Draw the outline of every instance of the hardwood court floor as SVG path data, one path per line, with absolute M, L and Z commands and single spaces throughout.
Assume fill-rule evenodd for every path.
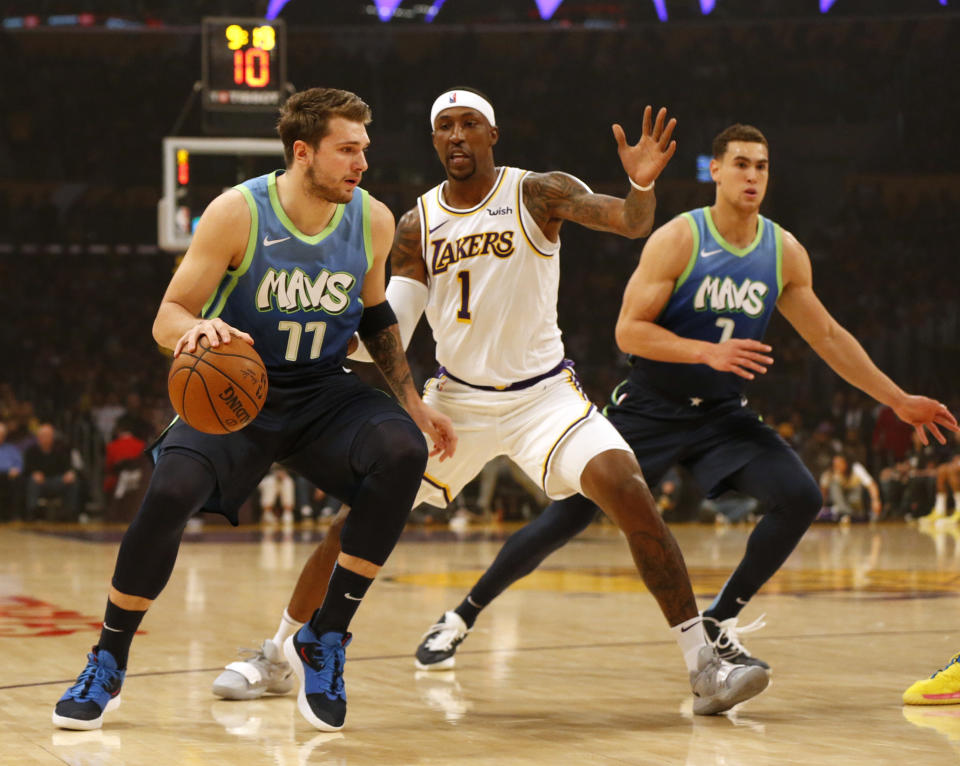
M 768 764 L 943 764 L 960 762 L 960 707 L 903 708 L 899 697 L 908 682 L 930 673 L 960 649 L 960 534 L 932 537 L 911 526 L 813 527 L 781 573 L 745 611 L 743 623 L 766 612 L 767 628 L 746 638 L 747 646 L 774 666 L 769 689 L 728 716 L 694 719 L 682 659 L 653 600 L 635 576 L 625 544 L 608 526 L 593 526 L 487 611 L 460 650 L 455 672 L 417 674 L 410 656 L 424 630 L 447 608 L 452 608 L 498 549 L 504 530 L 471 531 L 458 538 L 446 530 L 408 530 L 354 622 L 345 675 L 350 706 L 344 732 L 321 735 L 299 718 L 292 695 L 242 703 L 216 700 L 210 683 L 239 646 L 253 646 L 272 632 L 314 533 L 214 529 L 185 543 L 171 583 L 147 618 L 134 645 L 122 705 L 98 732 L 66 732 L 50 725 L 51 706 L 82 667 L 85 653 L 96 639 L 119 532 L 71 537 L 18 527 L 0 527 L 0 728 L 0 764 L 242 764 L 246 766 L 441 764 L 679 764 L 685 766 L 764 766 Z M 748 530 L 679 525 L 675 528 L 704 607 L 740 556 Z

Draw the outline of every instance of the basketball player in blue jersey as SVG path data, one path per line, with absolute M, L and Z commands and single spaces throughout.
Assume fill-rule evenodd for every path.
M 347 91 L 316 88 L 292 95 L 282 109 L 278 125 L 287 168 L 243 183 L 215 199 L 204 212 L 192 242 L 163 299 L 154 324 L 154 338 L 176 354 L 194 350 L 202 337 L 214 348 L 248 342 L 257 348 L 267 368 L 269 390 L 262 412 L 243 430 L 225 435 L 206 435 L 177 420 L 154 446 L 156 465 L 147 493 L 120 546 L 99 641 L 88 656 L 85 669 L 56 705 L 52 723 L 67 729 L 99 729 L 104 713 L 118 707 L 130 644 L 146 611 L 170 578 L 186 522 L 200 510 L 220 512 L 236 525 L 236 511 L 276 460 L 353 505 L 341 535 L 341 548 L 322 605 L 285 648 L 297 661 L 295 671 L 300 681 L 299 710 L 317 729 L 336 730 L 343 726 L 346 709 L 343 668 L 351 618 L 403 529 L 429 455 L 422 431 L 434 441 L 433 454 L 448 457 L 456 447 L 450 419 L 424 404 L 412 382 L 393 313 L 385 299 L 385 263 L 395 229 L 392 213 L 358 186 L 366 167 L 368 105 Z M 342 363 L 357 331 L 397 397 L 399 404 L 343 370 Z
M 905 393 L 873 364 L 857 341 L 830 316 L 813 291 L 809 255 L 795 237 L 759 213 L 769 178 L 768 142 L 758 128 L 736 124 L 723 131 L 714 139 L 711 173 L 716 186 L 715 205 L 679 215 L 653 233 L 626 288 L 615 334 L 620 349 L 633 356 L 631 373 L 614 391 L 606 415 L 632 448 L 648 482 L 655 486 L 674 462 L 686 466 L 704 491 L 713 495 L 730 488 L 758 498 L 768 509 L 750 536 L 744 558 L 703 616 L 706 630 L 723 658 L 738 664 L 770 667 L 747 651 L 738 638 L 737 617 L 743 607 L 785 561 L 823 505 L 819 486 L 794 451 L 749 408 L 741 392 L 743 382 L 765 372 L 774 359 L 762 338 L 775 305 L 819 355 L 846 380 L 890 407 L 927 442 L 924 427 L 943 443 L 940 427 L 957 431 L 957 421 L 941 402 Z M 534 570 L 547 556 L 585 528 L 595 518 L 596 506 L 580 494 L 552 504 L 535 520 L 509 538 L 495 560 L 454 613 L 462 623 L 462 629 L 429 635 L 417 654 L 424 666 L 451 667 L 454 653 L 482 609 L 512 583 Z
M 560 228 L 565 221 L 634 238 L 650 233 L 655 205 L 654 182 L 674 152 L 673 125 L 662 108 L 654 121 L 651 107 L 645 108 L 641 139 L 630 146 L 620 126 L 613 126 L 619 154 L 631 187 L 626 199 L 596 194 L 575 178 L 562 172 L 536 173 L 495 164 L 493 150 L 499 136 L 492 103 L 472 89 L 454 88 L 436 98 L 430 116 L 434 148 L 446 172 L 446 180 L 423 195 L 400 220 L 391 258 L 393 276 L 386 294 L 398 313 L 401 336 L 406 340 L 425 311 L 437 345 L 438 372 L 425 386 L 424 400 L 451 417 L 460 437 L 455 458 L 444 462 L 429 460 L 417 501 L 444 507 L 495 455 L 507 455 L 552 498 L 564 498 L 579 492 L 593 499 L 623 531 L 639 571 L 666 618 L 687 665 L 697 715 L 718 713 L 761 692 L 769 682 L 765 669 L 724 663 L 708 643 L 679 548 L 662 519 L 628 444 L 584 395 L 563 349 L 556 308 L 559 276 Z M 272 644 L 282 641 L 322 598 L 323 572 L 336 551 L 336 526 L 306 565 Z M 221 696 L 248 699 L 266 692 L 283 692 L 282 669 L 264 654 L 255 661 L 235 664 L 218 677 L 213 690 Z M 416 657 L 421 667 L 430 666 L 443 651 L 438 645 L 455 646 L 468 629 L 456 612 L 445 613 Z

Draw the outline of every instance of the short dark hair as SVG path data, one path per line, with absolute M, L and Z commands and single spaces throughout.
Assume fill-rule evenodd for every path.
M 277 125 L 277 131 L 283 143 L 285 160 L 288 167 L 293 164 L 293 146 L 296 140 L 302 140 L 315 148 L 327 134 L 330 118 L 339 116 L 351 121 L 369 124 L 372 119 L 372 110 L 359 96 L 351 92 L 337 89 L 317 87 L 295 93 L 282 105 Z
M 769 148 L 767 140 L 759 129 L 751 125 L 736 123 L 728 127 L 715 137 L 712 144 L 712 154 L 714 159 L 720 159 L 725 154 L 729 143 L 733 141 L 740 141 L 754 143 L 761 143 Z

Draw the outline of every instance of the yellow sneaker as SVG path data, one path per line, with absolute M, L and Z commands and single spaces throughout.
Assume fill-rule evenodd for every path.
M 924 516 L 920 516 L 919 523 L 923 526 L 935 526 L 940 521 L 946 518 L 946 511 L 934 507 L 934 509 Z
M 910 705 L 943 705 L 960 704 L 960 653 L 954 655 L 946 666 L 936 672 L 929 678 L 920 680 L 912 684 L 903 694 L 903 703 Z

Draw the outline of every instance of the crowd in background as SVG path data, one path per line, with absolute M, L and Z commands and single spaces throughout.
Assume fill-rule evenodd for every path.
M 678 119 L 679 151 L 657 184 L 658 222 L 712 200 L 713 186 L 695 179 L 696 155 L 709 152 L 711 137 L 734 120 L 757 124 L 770 140 L 772 182 L 764 212 L 795 233 L 812 255 L 815 289 L 826 306 L 863 344 L 878 365 L 906 389 L 937 397 L 959 410 L 960 304 L 955 297 L 953 243 L 960 241 L 960 165 L 953 138 L 960 115 L 960 97 L 931 97 L 918 85 L 960 68 L 955 20 L 921 17 L 644 25 L 619 29 L 523 29 L 503 28 L 290 28 L 288 75 L 298 88 L 322 83 L 357 91 L 372 105 L 370 168 L 363 185 L 400 215 L 443 176 L 429 141 L 427 113 L 435 93 L 452 84 L 470 84 L 489 92 L 503 134 L 496 151 L 499 162 L 540 170 L 564 169 L 601 191 L 622 195 L 628 190 L 608 126 L 617 120 L 636 141 L 643 104 L 666 105 Z M 151 321 L 178 256 L 157 252 L 156 205 L 161 189 L 160 142 L 180 117 L 199 72 L 199 35 L 156 30 L 129 34 L 105 32 L 0 34 L 0 80 L 4 81 L 5 108 L 0 118 L 0 278 L 6 310 L 0 329 L 0 479 L 0 514 L 17 518 L 75 518 L 104 512 L 143 448 L 172 417 L 165 386 L 168 357 L 151 341 Z M 878 501 L 883 515 L 918 516 L 930 511 L 932 466 L 950 459 L 959 447 L 920 449 L 890 412 L 840 381 L 778 315 L 767 334 L 776 362 L 768 375 L 746 387 L 752 406 L 800 452 L 817 479 L 860 466 L 877 487 L 877 499 L 862 479 L 861 505 L 840 516 L 870 517 Z M 601 404 L 628 370 L 612 335 L 622 291 L 643 244 L 570 226 L 563 229 L 560 323 L 566 347 L 591 398 Z M 61 486 L 53 498 L 33 486 L 26 454 L 46 438 L 50 425 L 56 428 Z M 675 518 L 699 518 L 703 502 L 681 471 L 669 477 L 661 504 Z M 415 377 L 422 383 L 435 369 L 432 340 L 422 324 L 409 351 Z M 201 133 L 199 109 L 185 110 L 181 134 Z M 763 511 L 739 500 L 730 516 L 746 518 Z M 829 489 L 830 507 L 850 502 Z M 848 466 L 842 471 L 833 458 L 841 451 Z M 851 66 L 869 56 L 871 66 Z

